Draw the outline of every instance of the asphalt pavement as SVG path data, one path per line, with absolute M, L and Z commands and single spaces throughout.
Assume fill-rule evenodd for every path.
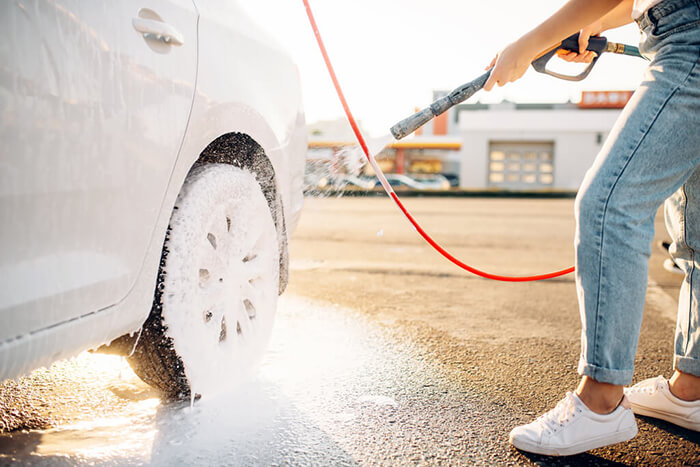
M 210 465 L 579 465 L 700 465 L 699 434 L 639 416 L 640 434 L 632 441 L 564 459 L 524 454 L 508 446 L 508 431 L 517 424 L 529 422 L 575 388 L 580 324 L 572 276 L 535 283 L 501 283 L 481 279 L 456 268 L 431 250 L 386 198 L 334 198 L 309 198 L 291 245 L 291 282 L 279 308 L 274 334 L 258 375 L 236 389 L 198 401 L 194 405 L 166 403 L 136 377 L 119 357 L 87 354 L 0 386 L 0 463 L 51 465 L 99 464 Z M 503 274 L 531 274 L 563 268 L 573 264 L 573 199 L 412 198 L 405 202 L 428 231 L 456 256 L 487 271 Z M 665 254 L 654 246 L 650 266 L 649 290 L 637 360 L 635 380 L 671 372 L 676 296 L 681 278 L 662 269 Z M 662 215 L 657 218 L 657 241 L 665 237 Z
M 303 219 L 292 244 L 294 276 L 289 292 L 356 310 L 400 336 L 405 336 L 463 392 L 479 400 L 485 409 L 480 415 L 460 420 L 464 430 L 476 423 L 495 427 L 486 438 L 462 444 L 461 455 L 489 450 L 492 463 L 597 464 L 700 464 L 700 435 L 660 421 L 639 417 L 640 434 L 632 441 L 571 458 L 556 459 L 522 454 L 507 445 L 507 434 L 514 425 L 527 422 L 554 405 L 579 382 L 576 372 L 581 328 L 573 276 L 532 283 L 501 283 L 478 278 L 455 267 L 427 246 L 387 198 L 331 199 L 308 199 Z M 573 199 L 411 198 L 405 203 L 426 230 L 455 256 L 491 273 L 522 275 L 557 270 L 573 265 Z M 662 262 L 668 257 L 657 244 L 667 237 L 660 210 L 656 222 L 657 235 L 651 258 L 648 295 L 636 361 L 635 381 L 662 374 L 670 377 L 678 289 L 682 278 L 663 269 Z M 451 461 L 460 462 L 459 454 Z

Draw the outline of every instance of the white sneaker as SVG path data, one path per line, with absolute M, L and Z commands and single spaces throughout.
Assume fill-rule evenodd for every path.
M 655 378 L 647 379 L 629 388 L 625 388 L 625 395 L 630 400 L 634 413 L 661 419 L 694 431 L 700 431 L 700 400 L 691 402 L 680 399 L 673 395 L 669 388 L 668 382 L 662 375 Z
M 664 269 L 672 273 L 679 275 L 685 275 L 685 272 L 677 265 L 673 259 L 669 258 L 668 258 L 664 260 L 663 265 Z
M 619 406 L 611 414 L 601 415 L 590 410 L 579 398 L 575 393 L 568 392 L 563 400 L 558 403 L 556 407 L 538 418 L 532 423 L 514 428 L 510 434 L 510 442 L 518 449 L 532 453 L 556 456 L 562 456 L 573 455 L 593 449 L 632 439 L 637 433 L 637 425 L 628 401 L 624 398 Z

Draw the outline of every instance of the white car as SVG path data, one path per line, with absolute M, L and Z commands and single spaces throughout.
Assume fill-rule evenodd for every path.
M 172 396 L 186 396 L 260 354 L 272 326 L 277 298 L 287 284 L 287 242 L 301 211 L 306 134 L 298 71 L 288 55 L 247 17 L 236 2 L 205 0 L 108 0 L 47 2 L 29 0 L 0 4 L 0 242 L 0 379 L 12 378 L 59 359 L 112 342 L 110 349 L 124 353 L 140 377 Z
M 400 174 L 385 174 L 386 179 L 393 188 L 401 190 L 402 189 L 407 189 L 422 190 L 427 188 L 426 186 L 410 177 L 406 175 Z M 375 188 L 381 188 L 381 183 L 377 180 L 375 183 Z
M 447 178 L 440 174 L 413 174 L 411 178 L 412 178 L 419 183 L 426 189 L 435 190 L 446 190 L 451 188 L 450 182 Z

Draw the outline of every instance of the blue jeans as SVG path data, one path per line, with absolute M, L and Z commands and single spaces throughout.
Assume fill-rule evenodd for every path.
M 578 372 L 601 382 L 624 385 L 632 381 L 634 360 L 642 318 L 647 285 L 649 256 L 654 235 L 654 219 L 659 206 L 668 198 L 666 207 L 667 221 L 674 241 L 671 252 L 686 274 L 680 297 L 674 363 L 677 370 L 700 376 L 700 0 L 666 0 L 649 10 L 637 20 L 643 35 L 640 49 L 651 61 L 640 86 L 621 114 L 596 160 L 586 175 L 576 200 L 576 281 L 582 324 L 582 345 Z

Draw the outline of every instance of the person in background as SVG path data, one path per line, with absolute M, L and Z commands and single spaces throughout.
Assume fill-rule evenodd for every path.
M 585 50 L 589 37 L 636 20 L 642 32 L 641 51 L 651 62 L 641 84 L 622 113 L 581 185 L 575 204 L 576 226 L 576 282 L 582 325 L 581 354 L 579 364 L 580 384 L 551 410 L 529 424 L 512 429 L 509 440 L 517 449 L 545 455 L 570 455 L 631 439 L 638 433 L 633 412 L 659 418 L 700 432 L 700 3 L 696 0 L 570 0 L 557 13 L 504 49 L 491 62 L 492 74 L 483 89 L 489 90 L 520 78 L 537 55 L 580 30 L 580 51 L 560 55 L 567 61 L 590 62 L 595 55 Z M 669 381 L 660 376 L 624 389 L 632 381 L 634 360 L 643 312 L 655 212 L 665 199 L 666 223 L 673 240 L 669 251 L 686 276 L 680 292 L 673 375 Z

